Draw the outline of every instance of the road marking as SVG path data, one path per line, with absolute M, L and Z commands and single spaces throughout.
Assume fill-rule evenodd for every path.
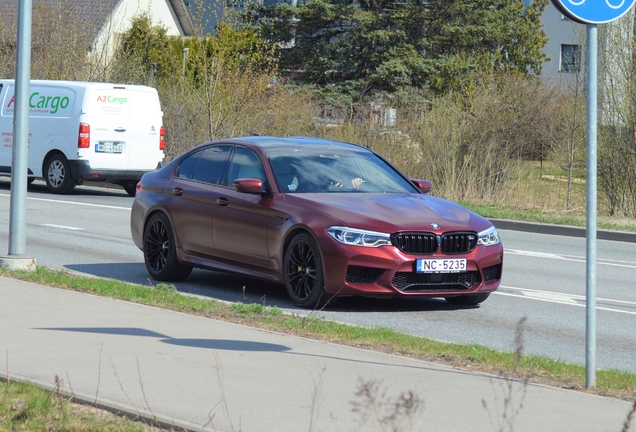
M 505 249 L 505 253 L 508 254 L 539 258 L 545 258 L 553 260 L 561 260 L 585 263 L 586 261 L 586 257 L 578 256 L 557 254 L 511 249 Z M 597 264 L 619 267 L 636 268 L 636 262 L 632 261 L 613 260 L 600 258 L 597 257 Z
M 525 288 L 506 286 L 500 286 L 500 290 L 493 293 L 494 294 L 519 298 L 529 299 L 578 307 L 586 307 L 586 297 L 581 295 L 544 291 Z M 597 297 L 596 301 L 597 305 L 596 309 L 599 310 L 636 315 L 636 302 L 611 299 L 601 298 Z M 632 310 L 617 309 L 622 306 Z
M 65 226 L 61 225 L 51 224 L 39 224 L 39 226 L 48 227 L 59 229 L 74 230 L 85 230 L 84 228 L 76 227 Z
M 51 199 L 39 198 L 31 197 L 27 197 L 27 200 L 41 201 L 48 202 L 61 203 L 77 205 L 84 206 L 92 207 L 114 209 L 131 211 L 131 208 L 127 207 L 113 206 L 97 204 L 85 203 L 80 202 L 59 200 Z M 10 194 L 0 194 L 0 196 L 6 197 L 10 197 Z

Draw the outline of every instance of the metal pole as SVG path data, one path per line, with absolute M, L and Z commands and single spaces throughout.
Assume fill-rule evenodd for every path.
M 26 216 L 27 172 L 29 121 L 30 65 L 32 0 L 20 0 L 19 4 L 15 94 L 15 109 L 13 119 L 13 132 L 11 180 L 10 215 L 9 255 L 24 255 L 26 251 Z
M 597 25 L 587 24 L 587 43 L 588 47 L 587 56 L 587 173 L 586 189 L 587 197 L 586 238 L 586 388 L 595 387 L 596 383 L 596 276 L 597 222 L 597 99 L 598 90 L 597 85 L 598 77 L 597 72 L 598 44 Z
M 188 57 L 189 53 L 189 48 L 183 48 L 182 53 L 182 76 L 185 77 L 186 67 L 186 61 Z

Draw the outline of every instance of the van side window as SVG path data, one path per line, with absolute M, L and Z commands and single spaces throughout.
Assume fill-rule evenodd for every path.
M 242 147 L 237 147 L 236 151 L 233 158 L 228 178 L 228 185 L 231 186 L 236 179 L 247 178 L 263 179 L 265 178 L 262 164 L 258 156 L 253 152 Z
M 207 148 L 202 153 L 193 176 L 193 180 L 213 184 L 218 184 L 224 173 L 224 170 L 226 166 L 232 146 L 224 145 L 220 145 Z
M 178 172 L 177 177 L 184 179 L 191 179 L 200 156 L 202 152 L 200 151 L 192 154 L 182 160 L 178 168 Z

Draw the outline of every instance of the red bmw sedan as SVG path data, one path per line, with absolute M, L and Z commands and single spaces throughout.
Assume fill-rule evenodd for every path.
M 178 281 L 186 279 L 194 267 L 240 273 L 285 285 L 290 297 L 297 306 L 310 308 L 320 307 L 340 296 L 403 297 L 444 297 L 449 303 L 471 305 L 483 302 L 501 284 L 503 249 L 497 230 L 489 221 L 457 204 L 429 195 L 431 182 L 408 178 L 379 154 L 360 146 L 315 138 L 251 136 L 209 142 L 187 151 L 157 171 L 145 174 L 138 184 L 131 214 L 131 231 L 134 242 L 143 251 L 146 267 L 151 277 L 159 281 Z

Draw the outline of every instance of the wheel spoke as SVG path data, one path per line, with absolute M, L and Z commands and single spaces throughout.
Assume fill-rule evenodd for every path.
M 314 254 L 310 245 L 304 241 L 299 241 L 293 245 L 290 251 L 286 265 L 286 278 L 295 298 L 299 301 L 303 301 L 310 297 L 313 291 L 316 280 L 316 266 Z
M 169 242 L 167 227 L 159 220 L 154 220 L 146 233 L 146 254 L 148 262 L 155 273 L 161 272 L 166 266 L 168 258 Z

